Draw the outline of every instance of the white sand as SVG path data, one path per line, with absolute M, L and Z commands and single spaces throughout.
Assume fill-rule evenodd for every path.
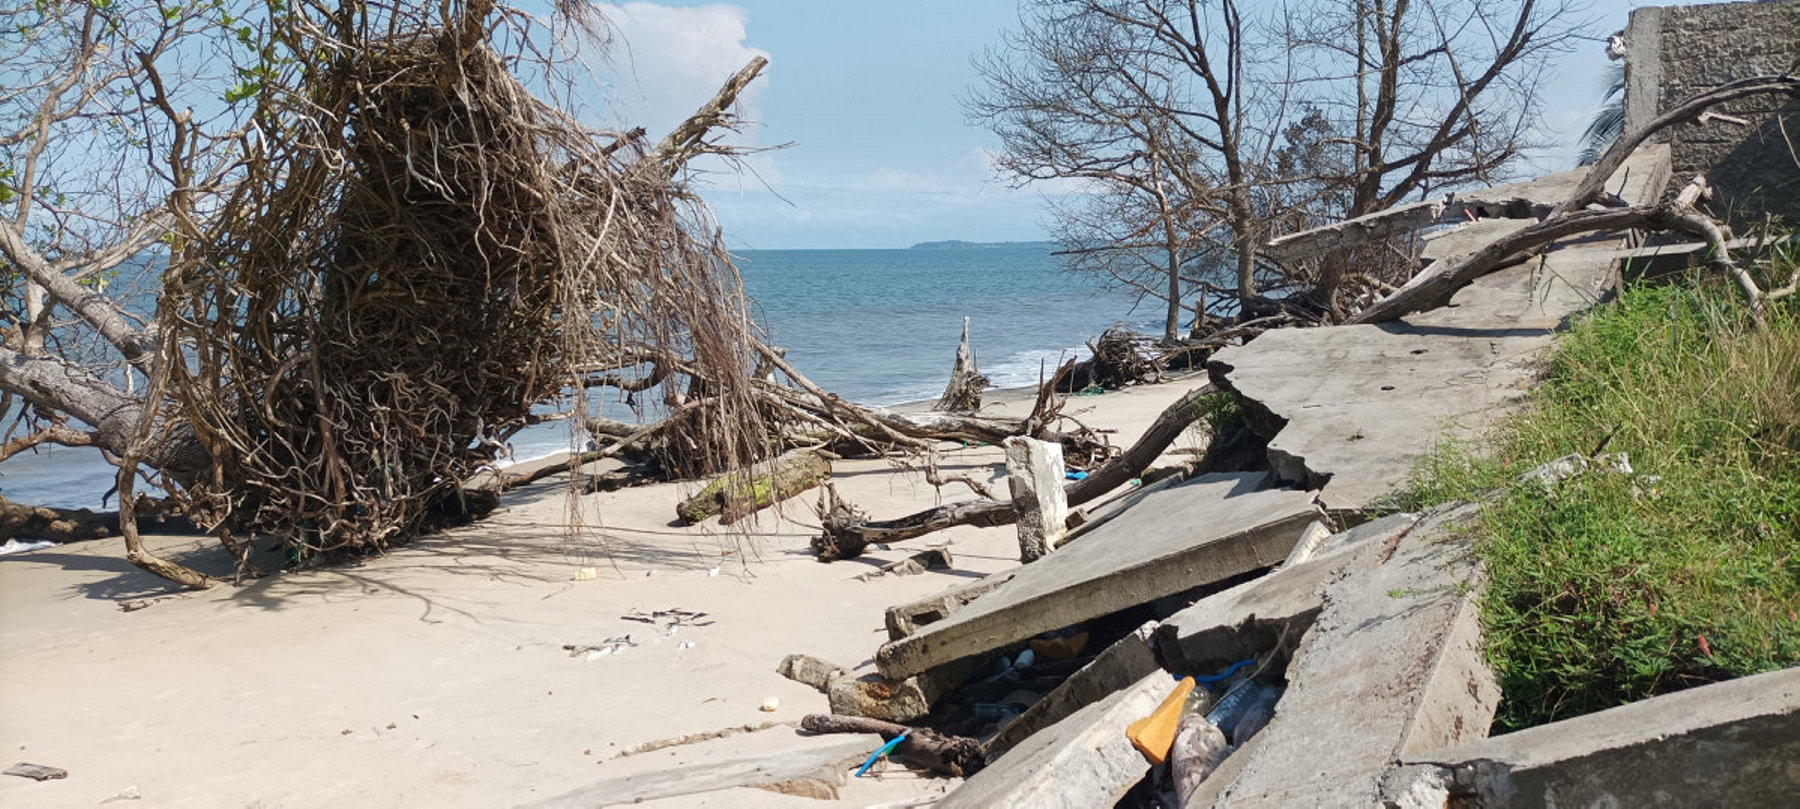
M 883 640 L 883 610 L 1016 563 L 1013 529 L 953 529 L 846 562 L 819 565 L 808 550 L 811 492 L 741 532 L 715 524 L 670 528 L 675 503 L 693 486 L 659 485 L 581 498 L 586 529 L 572 539 L 567 492 L 556 479 L 508 494 L 502 511 L 478 525 L 426 539 L 358 565 L 289 574 L 183 594 L 127 564 L 117 539 L 0 557 L 0 769 L 20 761 L 65 768 L 69 778 L 45 782 L 0 776 L 0 807 L 91 806 L 132 789 L 142 796 L 126 807 L 507 806 L 549 797 L 627 772 L 668 767 L 705 757 L 705 745 L 614 759 L 616 752 L 648 741 L 772 720 L 789 721 L 827 709 L 824 695 L 774 674 L 775 664 L 789 652 L 804 652 L 865 670 Z M 879 461 L 841 462 L 833 476 L 839 491 L 877 518 L 898 517 L 938 501 L 919 475 Z M 1201 380 L 1072 399 L 1067 410 L 1091 426 L 1117 429 L 1116 444 L 1131 443 L 1161 409 Z M 845 786 L 844 803 L 858 805 L 941 791 L 951 783 L 900 771 Z M 852 577 L 923 547 L 950 541 L 956 569 L 860 582 Z M 217 570 L 224 554 L 209 539 L 151 537 L 158 552 Z M 706 612 L 711 625 L 681 627 L 673 634 L 620 616 L 669 608 Z M 1000 483 L 997 449 L 949 451 L 944 466 Z M 635 644 L 616 654 L 572 657 L 564 648 L 629 635 Z M 781 728 L 732 741 L 738 750 L 796 744 L 797 734 Z M 821 805 L 813 801 L 757 791 L 755 806 Z M 667 805 L 744 805 L 736 791 Z M 781 700 L 773 714 L 758 710 L 767 696 Z M 959 487 L 944 490 L 945 500 L 971 497 Z M 583 566 L 597 570 L 595 580 L 576 580 Z M 126 613 L 120 605 L 149 600 L 149 606 Z

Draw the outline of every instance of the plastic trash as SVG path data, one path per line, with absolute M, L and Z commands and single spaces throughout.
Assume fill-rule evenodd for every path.
M 1220 673 L 1214 675 L 1200 676 L 1195 677 L 1196 682 L 1209 686 L 1226 681 L 1243 668 L 1253 663 L 1255 658 L 1248 658 L 1232 664 Z
M 1127 737 L 1153 766 L 1160 765 L 1167 760 L 1179 721 L 1188 696 L 1197 687 L 1193 677 L 1184 677 L 1175 688 L 1149 716 L 1131 723 L 1127 728 Z
M 1065 478 L 1071 480 L 1075 480 L 1077 481 L 1086 479 L 1088 476 L 1088 471 L 1070 470 L 1065 472 Z
M 1246 708 L 1231 732 L 1231 740 L 1234 747 L 1241 747 L 1267 724 L 1272 717 L 1275 704 L 1284 693 L 1284 689 L 1278 686 L 1269 685 L 1260 689 L 1255 699 Z
M 1230 754 L 1232 748 L 1221 731 L 1210 724 L 1198 713 L 1184 714 L 1178 725 L 1170 753 L 1172 784 L 1178 805 L 1187 805 L 1189 798 L 1195 790 Z M 1196 689 L 1196 693 L 1205 693 L 1205 689 Z
M 764 712 L 774 712 L 780 707 L 780 698 L 772 696 L 764 699 L 759 709 Z
M 854 777 L 862 777 L 880 758 L 889 754 L 901 744 L 913 732 L 909 728 L 887 742 L 870 755 L 856 772 Z
M 1013 664 L 1014 668 L 1019 669 L 1023 669 L 1031 667 L 1035 662 L 1035 654 L 1032 649 L 1028 648 L 1019 653 Z
M 1285 691 L 1284 687 L 1255 680 L 1245 680 L 1220 698 L 1217 705 L 1206 717 L 1208 721 L 1217 727 L 1231 739 L 1234 745 L 1241 745 L 1263 727 L 1272 716 L 1274 707 Z
M 28 552 L 56 546 L 56 542 L 46 541 L 23 541 L 15 538 L 7 540 L 5 544 L 0 546 L 0 555 L 7 555 Z

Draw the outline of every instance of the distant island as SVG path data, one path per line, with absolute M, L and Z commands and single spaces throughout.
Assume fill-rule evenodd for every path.
M 1055 248 L 1055 243 L 1048 241 L 1013 241 L 991 242 L 974 242 L 959 240 L 924 241 L 911 245 L 911 250 L 957 250 L 980 249 L 1032 249 L 1049 250 Z

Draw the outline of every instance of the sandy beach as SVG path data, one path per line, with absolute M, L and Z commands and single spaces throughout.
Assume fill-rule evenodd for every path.
M 145 807 L 498 806 L 525 804 L 634 772 L 674 769 L 713 757 L 801 749 L 845 737 L 804 737 L 792 727 L 804 714 L 826 711 L 825 695 L 775 674 L 780 659 L 798 651 L 870 672 L 885 609 L 1017 564 L 1013 528 L 955 528 L 844 563 L 818 564 L 809 550 L 815 493 L 805 494 L 748 526 L 673 526 L 674 506 L 695 484 L 664 484 L 586 496 L 572 504 L 560 476 L 507 493 L 500 511 L 479 524 L 428 538 L 359 563 L 183 593 L 127 564 L 119 540 L 82 543 L 0 558 L 0 767 L 26 761 L 68 770 L 64 780 L 0 779 L 0 806 L 92 806 L 112 799 Z M 916 472 L 879 459 L 837 462 L 832 478 L 841 493 L 879 519 L 970 496 L 961 486 L 937 492 Z M 1127 446 L 1172 401 L 1204 381 L 1191 379 L 1070 400 L 1064 411 Z M 843 787 L 840 804 L 869 805 L 941 793 L 954 782 L 920 777 L 893 765 Z M 926 546 L 943 544 L 954 554 L 954 569 L 862 580 L 855 577 Z M 944 470 L 998 483 L 1005 464 L 996 447 L 945 448 Z M 226 557 L 209 538 L 150 537 L 156 551 L 220 574 Z M 653 805 L 818 806 L 822 801 L 755 790 L 736 790 Z M 777 722 L 756 732 L 623 757 L 620 752 L 663 739 Z M 992 397 L 991 412 L 1020 415 L 1029 404 L 1015 394 Z M 672 609 L 705 616 L 654 616 Z

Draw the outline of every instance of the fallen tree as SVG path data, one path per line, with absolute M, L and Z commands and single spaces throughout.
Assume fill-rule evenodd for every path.
M 959 525 L 990 527 L 1012 524 L 1019 517 L 1012 501 L 991 499 L 950 503 L 891 520 L 870 520 L 866 514 L 838 496 L 834 488 L 827 483 L 819 507 L 823 529 L 811 544 L 821 562 L 860 556 L 869 544 L 898 542 Z M 1214 389 L 1209 385 L 1188 392 L 1163 410 L 1137 443 L 1065 487 L 1065 496 L 1070 507 L 1090 502 L 1139 476 L 1183 431 L 1207 414 L 1202 402 Z
M 1695 206 L 1711 194 L 1704 177 L 1694 177 L 1674 198 L 1659 205 L 1594 209 L 1589 207 L 1602 199 L 1606 183 L 1636 148 L 1657 132 L 1675 124 L 1699 120 L 1718 104 L 1757 95 L 1783 94 L 1800 99 L 1800 77 L 1785 75 L 1754 77 L 1730 83 L 1690 97 L 1614 143 L 1567 198 L 1535 225 L 1498 239 L 1472 254 L 1433 263 L 1399 290 L 1362 310 L 1350 319 L 1350 323 L 1374 323 L 1445 304 L 1455 292 L 1480 277 L 1538 253 L 1554 241 L 1581 233 L 1632 228 L 1683 232 L 1709 244 L 1708 264 L 1733 280 L 1759 323 L 1766 301 L 1793 294 L 1793 281 L 1772 292 L 1763 291 L 1749 273 L 1732 259 L 1726 244 L 1729 230 Z
M 250 571 L 245 536 L 274 536 L 300 559 L 375 551 L 418 534 L 441 506 L 465 501 L 461 486 L 491 462 L 508 437 L 538 418 L 532 407 L 573 395 L 581 411 L 588 387 L 686 392 L 684 418 L 668 426 L 687 470 L 701 473 L 749 464 L 764 456 L 767 429 L 750 391 L 754 338 L 736 271 L 681 177 L 689 159 L 727 151 L 707 134 L 734 125 L 728 108 L 767 61 L 754 59 L 688 121 L 654 146 L 642 132 L 598 133 L 532 93 L 512 72 L 536 57 L 554 75 L 555 54 L 531 51 L 546 33 L 531 18 L 487 0 L 467 0 L 438 9 L 395 3 L 358 4 L 339 11 L 271 3 L 263 9 L 271 51 L 235 149 L 238 171 L 205 207 L 191 200 L 196 141 L 152 64 L 144 63 L 149 109 L 169 122 L 176 144 L 159 157 L 172 181 L 163 236 L 170 250 L 155 321 L 118 342 L 147 385 L 107 444 L 120 458 L 121 519 L 131 562 L 192 588 L 207 586 L 207 577 L 149 554 L 134 530 L 132 490 L 140 462 L 166 472 L 158 481 Z M 165 446 L 188 446 L 192 465 L 171 469 Z

